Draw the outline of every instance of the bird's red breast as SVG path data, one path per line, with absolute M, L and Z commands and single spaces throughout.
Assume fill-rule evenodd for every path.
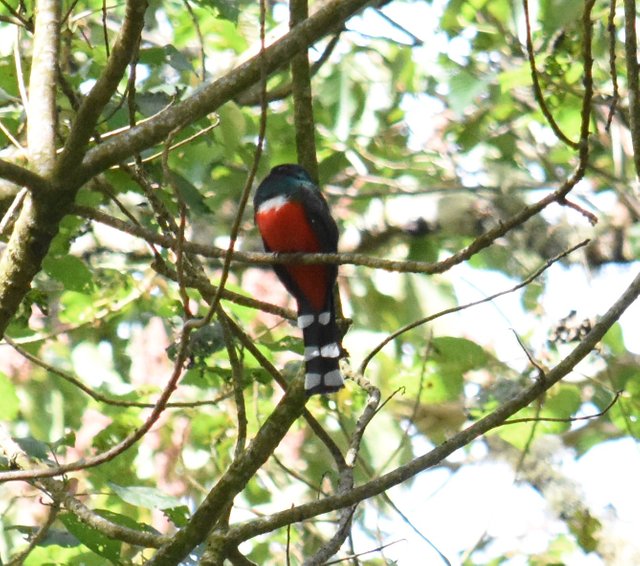
M 295 200 L 288 200 L 283 197 L 276 197 L 263 203 L 256 212 L 255 219 L 265 244 L 268 249 L 274 252 L 288 253 L 303 252 L 313 253 L 321 251 L 320 243 L 307 217 L 303 205 Z M 322 265 L 287 265 L 286 269 L 312 306 L 319 312 L 324 308 L 327 295 L 327 288 L 330 284 L 326 267 Z

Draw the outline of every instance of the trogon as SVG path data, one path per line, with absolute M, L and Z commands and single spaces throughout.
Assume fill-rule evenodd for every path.
M 302 252 L 313 253 L 333 253 L 337 251 L 338 228 L 330 213 L 328 204 L 306 170 L 299 165 L 284 164 L 274 167 L 258 187 L 254 199 L 255 221 L 267 251 L 286 253 Z M 295 265 L 291 264 L 274 264 L 273 268 L 282 283 L 298 302 L 298 327 L 302 329 L 304 345 L 304 358 L 306 366 L 305 383 L 306 396 L 335 392 L 344 386 L 343 378 L 339 368 L 339 358 L 341 354 L 341 336 L 335 320 L 334 293 L 338 269 L 336 265 L 322 264 Z

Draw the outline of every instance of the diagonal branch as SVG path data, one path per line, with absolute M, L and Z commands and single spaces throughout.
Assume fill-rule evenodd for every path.
M 223 515 L 228 506 L 249 480 L 271 455 L 293 423 L 301 414 L 304 408 L 304 392 L 302 379 L 296 379 L 289 387 L 285 395 L 259 431 L 254 439 L 240 456 L 236 458 L 196 511 L 187 525 L 182 529 L 147 562 L 148 566 L 165 566 L 179 564 L 195 546 L 201 543 Z
M 164 410 L 182 375 L 185 362 L 188 354 L 189 328 L 185 325 L 182 332 L 178 353 L 177 353 L 172 374 L 149 415 L 141 426 L 134 430 L 120 442 L 101 453 L 88 458 L 84 458 L 65 464 L 54 467 L 27 469 L 14 471 L 0 472 L 0 483 L 8 481 L 26 480 L 55 477 L 69 472 L 98 466 L 115 458 L 130 448 L 143 438 L 157 421 Z
M 140 37 L 144 23 L 144 16 L 147 5 L 147 0 L 128 0 L 123 24 L 108 61 L 105 69 L 81 105 L 57 164 L 55 177 L 60 181 L 64 180 L 66 174 L 80 162 L 86 150 L 87 145 L 102 111 L 116 90 L 125 72 Z
M 410 479 L 419 473 L 436 465 L 453 453 L 494 428 L 500 426 L 510 417 L 529 404 L 567 375 L 582 359 L 588 355 L 622 314 L 640 295 L 640 273 L 575 349 L 556 366 L 547 372 L 544 380 L 538 380 L 488 415 L 452 437 L 429 452 L 398 468 L 365 484 L 355 487 L 348 493 L 335 495 L 254 520 L 247 521 L 232 526 L 227 533 L 228 544 L 236 544 L 259 535 L 270 532 L 291 523 L 298 522 L 354 504 L 384 492 L 392 487 Z
M 75 182 L 81 183 L 98 173 L 122 161 L 127 157 L 159 143 L 172 131 L 189 123 L 204 117 L 260 80 L 262 69 L 269 75 L 295 54 L 300 52 L 340 26 L 350 17 L 367 5 L 368 0 L 333 0 L 320 8 L 311 16 L 262 52 L 232 70 L 224 76 L 215 81 L 206 84 L 187 99 L 144 123 L 137 126 L 118 136 L 114 137 L 88 152 L 84 161 L 76 175 Z
M 5 179 L 17 185 L 26 187 L 33 192 L 48 190 L 50 187 L 47 181 L 42 177 L 36 173 L 6 160 L 0 159 L 0 178 Z

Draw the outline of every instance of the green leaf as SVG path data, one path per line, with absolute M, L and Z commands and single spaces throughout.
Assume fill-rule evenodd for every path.
M 522 295 L 522 304 L 525 309 L 529 311 L 536 311 L 539 307 L 539 301 L 545 290 L 544 285 L 538 281 L 535 281 L 527 285 Z
M 201 192 L 187 179 L 174 171 L 171 174 L 172 180 L 185 203 L 190 210 L 200 215 L 213 213 L 207 204 Z
M 63 436 L 50 444 L 52 450 L 56 451 L 55 450 L 62 446 L 73 447 L 76 441 L 76 434 L 74 430 L 69 431 Z
M 617 321 L 607 332 L 601 342 L 607 346 L 612 353 L 618 355 L 624 354 L 626 351 L 624 344 L 624 338 L 621 325 Z
M 449 372 L 463 373 L 472 369 L 484 366 L 488 360 L 488 356 L 484 349 L 476 343 L 464 338 L 446 336 L 434 338 L 432 342 L 433 352 L 432 359 Z
M 111 539 L 96 529 L 82 522 L 73 513 L 63 513 L 59 515 L 59 520 L 63 523 L 70 533 L 74 535 L 81 543 L 94 552 L 115 564 L 120 563 L 120 555 L 122 543 L 119 541 Z
M 4 373 L 0 372 L 0 414 L 3 421 L 13 421 L 17 416 L 19 411 L 20 403 L 14 386 L 10 379 Z
M 87 553 L 84 547 L 77 541 L 75 545 L 70 547 L 63 544 L 54 544 L 42 546 L 38 546 L 29 554 L 24 563 L 24 566 L 75 566 L 77 558 L 81 556 L 86 556 Z M 90 557 L 86 557 L 85 566 L 91 563 L 91 566 L 102 566 L 106 562 L 94 554 Z M 73 535 L 69 535 L 69 538 L 73 537 Z
M 587 553 L 594 552 L 598 547 L 602 525 L 599 520 L 591 515 L 588 509 L 584 508 L 575 511 L 568 519 L 568 523 L 570 530 L 576 538 L 581 548 Z
M 246 121 L 242 112 L 238 106 L 232 102 L 228 102 L 219 109 L 220 124 L 218 130 L 221 135 L 225 154 L 229 160 L 235 159 L 236 150 L 241 144 L 246 131 Z
M 281 352 L 285 351 L 289 352 L 293 352 L 297 354 L 302 354 L 304 350 L 303 342 L 300 338 L 291 335 L 287 335 L 277 340 L 269 342 L 265 341 L 262 344 L 272 352 Z
M 488 76 L 477 76 L 466 70 L 461 70 L 451 77 L 449 82 L 451 107 L 455 113 L 463 113 L 474 100 L 477 96 L 486 91 L 488 82 Z
M 189 509 L 186 505 L 181 505 L 181 506 L 163 509 L 163 513 L 176 527 L 181 528 L 185 526 L 188 522 L 191 515 Z
M 57 529 L 48 529 L 44 538 L 39 541 L 38 546 L 46 547 L 54 545 L 67 548 L 77 547 L 81 542 L 73 535 L 69 532 Z M 15 525 L 4 528 L 6 531 L 15 530 L 26 535 L 29 539 L 39 531 L 39 527 L 23 525 Z
M 181 505 L 180 500 L 172 496 L 167 495 L 155 488 L 143 486 L 121 486 L 115 483 L 110 482 L 108 485 L 121 499 L 135 506 L 143 507 L 149 509 L 160 509 L 162 510 L 177 507 Z
M 584 4 L 584 0 L 543 0 L 541 3 L 541 18 L 544 30 L 547 35 L 553 34 L 568 24 L 573 24 L 580 20 L 583 12 Z
M 112 522 L 128 528 L 142 532 L 158 534 L 158 531 L 152 527 L 143 523 L 136 521 L 129 516 L 106 509 L 96 509 L 95 512 L 102 517 Z
M 164 92 L 146 92 L 140 93 L 136 96 L 136 106 L 137 108 L 143 116 L 148 117 L 156 114 L 165 108 L 169 105 L 173 97 Z
M 60 315 L 61 322 L 76 323 L 86 322 L 92 318 L 95 311 L 95 303 L 92 297 L 86 294 L 74 291 L 66 291 L 61 297 L 60 302 L 62 307 Z
M 179 71 L 189 71 L 193 72 L 193 68 L 189 59 L 173 45 L 169 44 L 164 46 L 165 62 L 173 68 Z
M 508 93 L 515 88 L 529 86 L 531 83 L 531 71 L 528 64 L 524 64 L 507 70 L 501 73 L 498 77 L 498 83 L 502 92 Z
M 221 18 L 225 19 L 231 22 L 235 25 L 237 24 L 240 11 L 240 6 L 238 0 L 197 0 L 198 4 L 215 9 Z
M 51 451 L 47 444 L 32 437 L 22 437 L 13 439 L 21 448 L 21 449 L 31 457 L 40 460 L 46 460 L 49 458 Z
M 92 274 L 84 263 L 75 256 L 66 255 L 64 256 L 47 256 L 43 263 L 43 268 L 46 273 L 53 278 L 61 282 L 66 290 L 84 293 L 91 291 L 93 288 L 93 283 Z

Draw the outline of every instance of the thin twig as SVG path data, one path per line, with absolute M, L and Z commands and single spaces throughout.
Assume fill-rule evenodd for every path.
M 267 99 L 266 95 L 267 83 L 267 72 L 263 61 L 266 45 L 265 41 L 266 35 L 265 27 L 266 17 L 266 11 L 265 0 L 260 0 L 260 46 L 259 61 L 263 62 L 260 72 L 261 98 L 261 109 L 257 144 L 254 153 L 252 165 L 243 188 L 234 220 L 229 236 L 229 244 L 222 267 L 222 271 L 216 292 L 211 302 L 209 311 L 204 321 L 209 322 L 219 304 L 230 270 L 231 262 L 244 212 L 258 167 L 262 155 L 266 131 L 267 117 Z
M 23 203 L 28 191 L 26 188 L 22 188 L 14 198 L 11 204 L 7 209 L 6 212 L 0 221 L 0 236 L 4 235 L 14 223 L 17 217 L 19 211 Z
M 176 257 L 176 270 L 179 292 L 182 302 L 185 319 L 188 320 L 193 317 L 190 307 L 190 303 L 185 282 L 185 260 L 184 251 L 185 235 L 187 212 L 187 207 L 168 163 L 169 152 L 172 144 L 173 138 L 179 131 L 175 130 L 168 135 L 162 155 L 161 162 L 164 180 L 164 184 L 169 184 L 172 190 L 178 206 L 179 214 L 179 224 L 177 227 L 177 245 L 175 249 Z M 170 217 L 169 213 L 163 205 L 163 213 Z M 153 200 L 160 204 L 159 198 Z
M 69 373 L 47 363 L 23 348 L 13 340 L 5 335 L 4 340 L 26 359 L 51 374 L 61 378 L 71 384 L 96 401 L 102 403 L 113 406 L 140 408 L 153 408 L 156 404 L 132 401 L 126 401 L 110 397 L 94 390 L 86 385 L 79 379 Z M 202 400 L 187 402 L 167 402 L 166 408 L 191 408 L 199 406 L 216 405 L 230 396 L 229 392 L 210 400 Z
M 243 394 L 244 383 L 243 368 L 242 363 L 238 356 L 234 342 L 229 320 L 229 316 L 220 306 L 218 309 L 218 318 L 222 326 L 225 345 L 232 370 L 233 388 L 236 408 L 237 424 L 237 434 L 234 458 L 239 458 L 243 452 L 245 448 L 247 440 L 247 427 L 248 423 L 245 402 Z
M 389 343 L 399 336 L 421 325 L 425 324 L 443 316 L 491 301 L 501 296 L 512 293 L 528 285 L 538 277 L 552 265 L 561 259 L 574 252 L 574 251 L 587 245 L 591 241 L 587 239 L 548 260 L 540 267 L 529 276 L 516 285 L 508 289 L 496 293 L 482 299 L 454 307 L 446 309 L 434 314 L 415 321 L 400 328 L 388 336 L 382 341 L 365 357 L 360 366 L 358 373 L 363 374 L 371 360 Z
M 612 97 L 607 118 L 605 130 L 609 131 L 614 116 L 616 112 L 619 99 L 619 94 L 618 77 L 616 63 L 616 54 L 617 38 L 615 20 L 615 16 L 617 4 L 617 0 L 610 0 L 609 13 L 607 23 L 607 29 L 609 36 L 609 41 L 608 45 L 609 53 L 609 69 L 613 87 Z
M 177 387 L 178 382 L 183 372 L 183 368 L 188 355 L 188 349 L 190 330 L 186 324 L 182 332 L 180 344 L 174 365 L 174 369 L 171 376 L 149 415 L 142 425 L 132 432 L 124 439 L 109 449 L 92 457 L 80 459 L 76 461 L 53 467 L 14 471 L 0 472 L 0 483 L 7 481 L 28 480 L 58 476 L 70 472 L 88 468 L 98 466 L 113 459 L 136 444 L 152 427 L 166 408 L 166 404 Z
M 33 550 L 44 540 L 57 517 L 60 510 L 60 501 L 54 500 L 49 506 L 48 504 L 49 510 L 45 522 L 42 524 L 29 540 L 28 546 L 7 562 L 5 566 L 21 566 Z
M 194 12 L 193 8 L 188 0 L 183 0 L 189 14 L 198 38 L 198 42 L 200 57 L 201 70 L 201 74 L 200 79 L 204 82 L 206 78 L 206 55 L 204 47 L 204 40 L 200 26 L 199 19 Z
M 16 10 L 5 0 L 0 0 L 0 4 L 6 8 L 9 12 L 17 21 L 29 31 L 32 31 L 32 26 L 30 22 L 25 18 L 24 18 L 22 14 Z
M 103 37 L 106 57 L 108 58 L 110 54 L 110 49 L 108 32 L 107 21 L 107 10 L 108 12 L 107 4 L 107 0 L 102 0 L 101 13 L 102 23 Z M 136 71 L 133 71 L 134 76 Z M 137 58 L 137 52 L 136 55 Z
M 523 351 L 531 364 L 535 367 L 538 373 L 538 379 L 543 380 L 545 379 L 546 372 L 545 368 L 540 365 L 526 347 L 519 336 L 513 328 L 512 331 L 520 347 Z
M 373 549 L 346 556 L 343 558 L 326 562 L 325 565 L 328 566 L 338 564 L 349 561 L 354 561 L 358 558 L 369 554 L 381 552 L 382 550 L 400 542 L 406 541 L 404 539 L 400 539 L 379 546 Z
M 546 103 L 539 80 L 539 74 L 536 66 L 535 55 L 532 38 L 531 24 L 529 12 L 529 5 L 528 0 L 523 0 L 523 8 L 525 17 L 526 33 L 526 49 L 529 63 L 534 95 L 539 107 L 556 136 L 565 144 L 574 149 L 579 149 L 579 144 L 568 138 L 560 128 L 550 111 Z
M 618 401 L 624 391 L 619 389 L 615 394 L 612 400 L 599 412 L 587 415 L 576 417 L 568 417 L 564 418 L 560 417 L 525 417 L 506 420 L 499 426 L 532 422 L 546 422 L 569 423 L 591 420 L 604 416 Z

